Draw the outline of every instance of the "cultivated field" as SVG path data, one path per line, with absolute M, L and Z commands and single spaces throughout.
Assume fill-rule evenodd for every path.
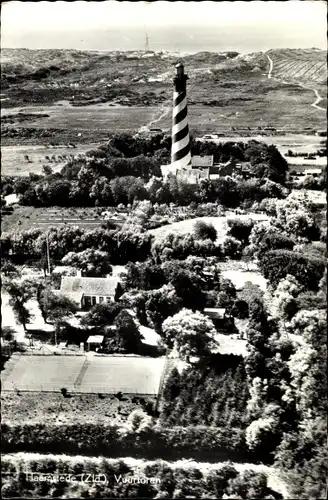
M 273 77 L 274 76 L 288 80 L 294 80 L 321 83 L 325 83 L 327 78 L 327 68 L 325 58 L 323 51 L 310 49 L 294 50 L 277 50 L 269 51 L 269 54 L 274 63 Z
M 198 221 L 202 221 L 206 223 L 213 224 L 217 232 L 217 242 L 219 243 L 223 241 L 226 236 L 227 231 L 228 227 L 227 221 L 229 218 L 232 219 L 238 218 L 243 220 L 252 219 L 260 221 L 268 221 L 269 217 L 266 215 L 252 213 L 245 215 L 237 215 L 229 217 L 203 217 L 195 218 L 173 223 L 165 226 L 150 230 L 149 232 L 159 238 L 164 237 L 169 233 L 182 234 L 192 234 L 194 230 L 195 223 Z
M 114 394 L 120 392 L 127 394 L 150 394 L 155 396 L 158 392 L 166 358 L 145 358 L 134 356 L 93 356 L 77 355 L 73 356 L 65 355 L 44 356 L 36 355 L 22 355 L 15 358 L 15 363 L 11 361 L 2 374 L 2 390 L 7 391 L 16 390 L 42 392 L 46 391 L 57 392 L 64 388 L 69 391 L 81 393 L 103 393 Z
M 13 214 L 4 215 L 1 226 L 3 232 L 10 232 L 21 231 L 33 228 L 37 228 L 46 229 L 52 226 L 66 225 L 67 226 L 78 226 L 85 229 L 93 229 L 106 222 L 104 218 L 100 215 L 105 209 L 89 207 L 83 208 L 63 208 L 59 207 L 47 208 L 38 208 L 22 206 L 15 206 Z

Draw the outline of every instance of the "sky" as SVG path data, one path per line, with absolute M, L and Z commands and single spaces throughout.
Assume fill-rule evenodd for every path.
M 1 25 L 1 46 L 12 48 L 48 48 L 92 50 L 131 50 L 144 48 L 146 30 L 149 36 L 150 50 L 176 50 L 194 52 L 202 50 L 236 50 L 242 52 L 249 52 L 274 48 L 309 48 L 314 47 L 326 49 L 326 2 L 318 0 L 301 1 L 293 0 L 286 2 L 279 1 L 265 2 L 261 1 L 243 2 L 168 2 L 164 1 L 148 2 L 117 2 L 112 0 L 103 2 L 86 2 L 82 1 L 68 2 L 57 1 L 53 2 L 2 2 Z

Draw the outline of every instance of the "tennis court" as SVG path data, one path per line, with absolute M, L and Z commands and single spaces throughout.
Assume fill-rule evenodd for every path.
M 53 355 L 22 355 L 10 369 L 5 369 L 2 375 L 2 390 L 7 391 L 18 390 L 22 391 L 51 392 L 56 392 L 63 388 L 75 393 L 103 393 L 114 394 L 120 392 L 127 394 L 158 394 L 165 365 L 165 358 L 155 358 L 132 356 L 115 356 Z

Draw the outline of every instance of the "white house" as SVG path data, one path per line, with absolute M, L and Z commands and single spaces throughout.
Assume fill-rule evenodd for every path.
M 120 280 L 116 277 L 99 278 L 91 277 L 62 277 L 60 293 L 66 296 L 78 304 L 79 309 L 87 309 L 97 304 L 113 302 L 118 299 L 122 291 Z

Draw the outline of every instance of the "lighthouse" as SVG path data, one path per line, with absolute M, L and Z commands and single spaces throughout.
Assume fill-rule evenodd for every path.
M 172 139 L 171 162 L 171 169 L 176 171 L 181 170 L 189 170 L 191 167 L 191 161 L 190 142 L 188 122 L 187 111 L 186 84 L 188 77 L 184 72 L 184 67 L 181 62 L 176 65 L 176 74 L 174 78 L 173 107 Z

